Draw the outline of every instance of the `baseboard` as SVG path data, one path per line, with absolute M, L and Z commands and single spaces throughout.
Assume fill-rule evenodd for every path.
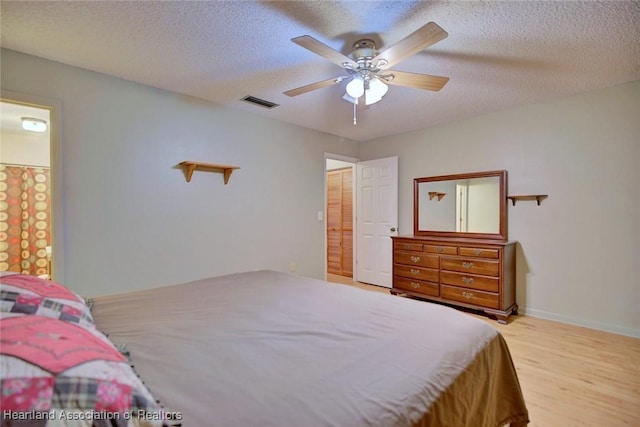
M 519 307 L 518 311 L 523 314 L 529 316 L 543 319 L 556 321 L 569 324 L 588 328 L 636 338 L 640 338 L 640 330 L 634 328 L 630 328 L 614 324 L 604 323 L 562 315 L 534 309 Z

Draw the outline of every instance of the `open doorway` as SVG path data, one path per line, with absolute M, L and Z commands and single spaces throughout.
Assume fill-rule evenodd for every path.
M 335 155 L 325 154 L 325 276 L 350 281 L 354 278 L 354 235 L 355 213 L 354 205 L 355 165 L 358 159 Z
M 360 282 L 390 288 L 392 284 L 392 243 L 390 236 L 398 234 L 398 156 L 362 161 L 358 159 L 325 153 L 325 201 L 326 205 L 325 262 L 325 276 L 329 281 L 350 282 Z M 351 204 L 343 202 L 339 210 L 329 204 L 329 172 L 330 168 L 351 170 Z M 330 273 L 331 263 L 337 263 L 338 259 L 342 266 L 351 264 L 351 278 L 342 268 L 340 275 Z M 337 240 L 342 246 L 340 258 L 332 247 Z M 334 225 L 338 221 L 331 219 L 333 210 L 342 222 L 340 229 Z M 345 242 L 345 236 L 351 237 L 350 247 Z M 344 227 L 345 221 L 351 227 Z M 344 183 L 344 173 L 340 181 Z
M 53 276 L 52 260 L 53 254 L 52 232 L 51 141 L 51 109 L 7 99 L 4 96 L 0 103 L 0 271 L 8 271 L 48 278 Z

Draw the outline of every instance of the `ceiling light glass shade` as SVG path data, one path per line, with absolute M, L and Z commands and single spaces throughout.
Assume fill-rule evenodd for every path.
M 22 117 L 22 128 L 25 130 L 35 132 L 46 132 L 47 128 L 47 122 L 41 119 L 35 118 L 26 117 Z
M 381 97 L 375 97 L 373 94 L 372 96 L 369 92 L 371 91 L 366 91 L 365 96 L 365 105 L 370 105 L 378 102 L 383 98 Z
M 369 88 L 367 91 L 367 96 L 370 92 L 372 97 L 377 98 L 382 98 L 386 94 L 388 90 L 388 86 L 379 79 L 377 78 L 372 78 L 369 83 Z
M 364 84 L 363 80 L 359 77 L 354 77 L 346 86 L 346 90 L 349 96 L 353 98 L 358 98 L 364 94 Z
M 354 103 L 358 104 L 358 98 L 354 98 L 352 97 L 347 93 L 345 93 L 342 98 L 344 100 L 348 102 L 353 104 Z

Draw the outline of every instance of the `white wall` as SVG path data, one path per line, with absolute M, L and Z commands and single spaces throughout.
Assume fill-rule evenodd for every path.
M 520 202 L 508 207 L 510 239 L 519 241 L 517 260 L 517 303 L 529 314 L 640 337 L 640 185 L 640 81 L 550 102 L 531 105 L 361 144 L 360 156 L 363 160 L 399 155 L 399 172 L 400 230 L 412 230 L 413 179 L 417 177 L 504 169 L 508 170 L 509 194 L 549 194 L 539 207 L 533 202 Z
M 15 133 L 10 133 L 0 132 L 0 163 L 4 163 L 14 165 L 23 165 L 30 166 L 49 167 L 50 162 L 49 147 L 49 138 L 44 139 L 34 135 L 22 135 Z
M 166 285 L 214 275 L 263 268 L 288 270 L 291 261 L 296 261 L 298 274 L 324 278 L 324 239 L 323 222 L 317 220 L 317 212 L 324 210 L 324 152 L 330 152 L 350 156 L 357 155 L 357 144 L 334 136 L 282 123 L 187 97 L 11 51 L 2 50 L 2 89 L 60 100 L 64 219 L 64 277 L 58 279 L 87 296 Z M 222 174 L 196 171 L 188 184 L 182 170 L 175 166 L 184 159 L 241 166 L 224 186 Z
M 456 230 L 459 218 L 457 196 L 457 182 L 454 180 L 437 180 L 439 181 L 422 182 L 418 184 L 419 188 L 418 215 L 418 229 L 436 230 L 440 231 L 455 232 Z M 428 192 L 445 193 L 444 198 L 440 199 L 437 197 L 431 198 Z M 403 228 L 399 228 L 405 232 L 400 234 L 410 234 L 413 229 Z M 415 203 L 412 198 L 412 204 Z
M 0 114 L 7 115 L 3 117 L 3 123 L 7 117 L 13 117 L 16 123 L 11 126 L 3 126 L 0 130 L 0 163 L 4 163 L 14 165 L 22 165 L 46 167 L 50 167 L 50 138 L 49 125 L 47 131 L 42 133 L 30 132 L 21 128 L 20 117 L 33 117 L 42 118 L 48 123 L 50 122 L 49 111 L 29 106 L 0 102 Z
M 494 233 L 500 229 L 500 186 L 495 184 L 497 178 L 477 178 L 479 179 L 469 180 L 467 187 L 467 231 L 472 232 Z

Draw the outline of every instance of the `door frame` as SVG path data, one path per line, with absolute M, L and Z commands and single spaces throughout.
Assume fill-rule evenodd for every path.
M 329 159 L 347 162 L 352 164 L 352 175 L 354 189 L 356 182 L 356 163 L 360 162 L 359 158 L 324 152 L 323 179 L 324 186 L 323 221 L 323 232 L 324 250 L 323 259 L 324 279 L 327 280 L 328 276 L 327 261 L 328 263 L 327 254 L 328 247 L 327 232 L 327 173 L 327 160 Z M 356 225 L 356 202 L 355 191 L 352 200 L 352 217 L 353 229 L 352 233 L 353 249 L 353 264 L 352 268 L 353 274 L 352 280 L 356 281 L 356 273 L 355 269 L 356 259 L 356 244 L 355 240 L 357 223 Z
M 1 89 L 0 94 L 0 99 L 4 102 L 24 105 L 49 110 L 50 142 L 51 216 L 51 243 L 53 256 L 52 260 L 51 275 L 58 282 L 65 282 L 64 257 L 64 226 L 62 156 L 61 135 L 61 102 L 56 99 L 47 98 L 34 95 Z

